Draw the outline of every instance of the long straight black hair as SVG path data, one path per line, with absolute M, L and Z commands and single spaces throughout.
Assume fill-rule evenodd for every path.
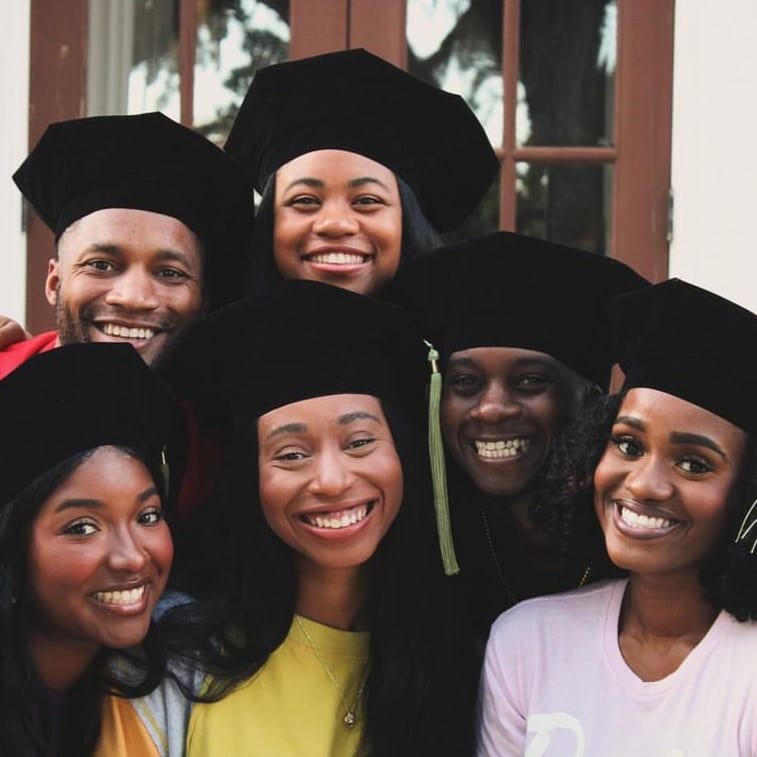
M 473 754 L 473 715 L 477 675 L 472 643 L 455 599 L 456 588 L 441 572 L 423 442 L 407 420 L 394 407 L 382 403 L 403 468 L 404 494 L 397 518 L 374 554 L 367 600 L 362 612 L 371 631 L 370 670 L 365 689 L 366 716 L 361 754 L 392 757 L 406 755 Z M 258 453 L 256 424 L 239 429 L 221 469 L 216 494 L 198 513 L 192 531 L 194 538 L 176 555 L 185 581 L 181 588 L 197 596 L 197 602 L 172 608 L 161 620 L 163 631 L 171 637 L 171 652 L 199 666 L 214 677 L 198 701 L 216 701 L 257 672 L 288 634 L 295 611 L 297 586 L 293 551 L 276 537 L 263 518 L 258 489 Z

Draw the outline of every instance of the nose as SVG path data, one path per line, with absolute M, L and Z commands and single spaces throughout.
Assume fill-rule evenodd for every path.
M 107 559 L 108 566 L 113 572 L 130 573 L 138 573 L 143 569 L 149 558 L 147 551 L 129 528 L 122 528 L 112 534 Z
M 313 221 L 313 232 L 317 235 L 332 238 L 336 238 L 356 234 L 359 230 L 360 226 L 358 218 L 348 202 L 326 202 L 320 209 Z
M 506 387 L 497 382 L 488 383 L 477 404 L 471 409 L 470 414 L 473 419 L 487 423 L 496 423 L 518 417 L 522 412 L 522 408 Z
M 625 483 L 627 489 L 632 496 L 639 501 L 664 501 L 671 498 L 674 489 L 667 466 L 661 461 L 656 461 L 654 457 L 648 456 L 637 461 L 627 476 Z
M 154 310 L 159 306 L 160 302 L 157 296 L 155 283 L 150 272 L 139 268 L 130 267 L 114 279 L 112 285 L 105 298 L 108 304 L 128 310 Z
M 350 462 L 341 450 L 331 449 L 323 451 L 318 455 L 313 476 L 309 483 L 308 490 L 311 494 L 321 497 L 336 497 L 348 490 L 354 481 L 354 474 L 350 467 Z

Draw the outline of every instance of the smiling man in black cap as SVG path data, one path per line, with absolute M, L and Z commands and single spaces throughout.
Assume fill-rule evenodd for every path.
M 250 184 L 232 158 L 199 135 L 156 112 L 132 116 L 111 116 L 80 119 L 51 125 L 13 178 L 18 187 L 56 237 L 57 256 L 49 261 L 45 289 L 48 301 L 56 310 L 56 329 L 0 350 L 0 378 L 32 356 L 63 344 L 79 342 L 130 342 L 148 364 L 152 364 L 174 337 L 203 312 L 241 296 L 252 221 L 252 194 Z

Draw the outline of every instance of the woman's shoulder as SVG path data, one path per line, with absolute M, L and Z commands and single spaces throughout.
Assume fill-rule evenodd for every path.
M 535 629 L 540 629 L 547 634 L 558 625 L 562 629 L 578 625 L 586 618 L 593 618 L 604 616 L 609 606 L 620 602 L 626 585 L 626 579 L 615 579 L 602 581 L 566 592 L 533 598 L 523 601 L 501 614 L 492 626 L 490 640 L 520 632 L 524 628 L 528 628 L 532 634 Z

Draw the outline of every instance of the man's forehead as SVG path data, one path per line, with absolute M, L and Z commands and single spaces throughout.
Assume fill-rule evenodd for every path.
M 139 249 L 152 252 L 171 251 L 191 257 L 201 255 L 202 245 L 197 235 L 180 220 L 171 216 L 144 210 L 125 208 L 107 208 L 95 211 L 78 219 L 69 225 L 58 240 L 58 253 L 63 255 L 94 249 L 105 253 L 118 254 L 129 249 Z

